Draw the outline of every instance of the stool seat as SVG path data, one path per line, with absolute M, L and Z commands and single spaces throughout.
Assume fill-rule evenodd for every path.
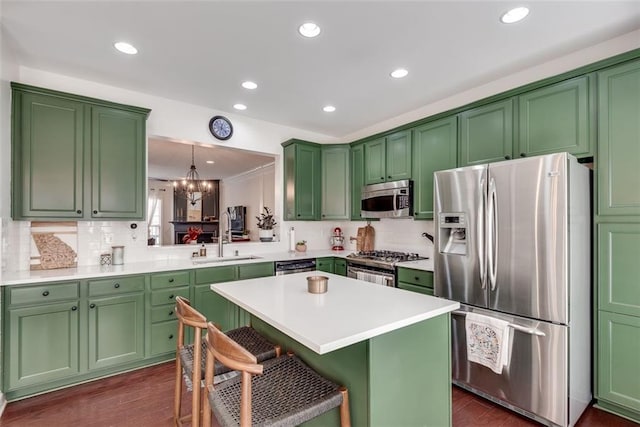
M 252 426 L 291 426 L 298 425 L 341 405 L 344 399 L 339 386 L 319 375 L 296 356 L 285 355 L 263 362 L 264 372 L 251 378 L 251 404 Z M 241 376 L 236 377 L 217 385 L 209 395 L 209 402 L 219 424 L 225 427 L 240 425 Z

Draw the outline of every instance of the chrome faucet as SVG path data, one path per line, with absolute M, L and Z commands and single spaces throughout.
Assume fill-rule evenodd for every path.
M 231 222 L 229 214 L 227 211 L 223 211 L 220 216 L 218 235 L 218 257 L 223 257 L 223 242 L 224 238 L 223 221 L 222 221 L 226 214 L 226 223 L 228 235 L 228 242 L 231 242 Z

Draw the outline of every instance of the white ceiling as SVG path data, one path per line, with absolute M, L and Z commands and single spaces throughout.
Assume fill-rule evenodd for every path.
M 247 104 L 246 116 L 336 137 L 341 137 L 455 94 L 534 65 L 640 28 L 640 1 L 412 1 L 283 1 L 54 1 L 2 0 L 2 35 L 16 46 L 20 64 L 226 111 L 239 102 Z M 499 15 L 511 7 L 524 4 L 530 6 L 531 14 L 519 24 L 501 25 Z M 323 31 L 316 39 L 306 39 L 297 34 L 297 26 L 310 19 L 320 25 Z M 127 40 L 139 49 L 139 55 L 129 56 L 117 52 L 112 45 L 117 40 Z M 398 66 L 410 70 L 408 78 L 392 80 L 388 73 Z M 259 88 L 251 93 L 239 85 L 246 78 L 258 82 Z M 338 109 L 329 115 L 321 110 L 326 103 Z

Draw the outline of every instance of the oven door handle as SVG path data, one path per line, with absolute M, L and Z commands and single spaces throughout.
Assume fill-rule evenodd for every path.
M 521 332 L 531 335 L 539 336 L 543 337 L 547 335 L 536 328 L 529 328 L 509 322 L 508 323 L 508 327 Z M 455 310 L 451 312 L 454 315 L 466 316 L 467 312 L 460 310 Z

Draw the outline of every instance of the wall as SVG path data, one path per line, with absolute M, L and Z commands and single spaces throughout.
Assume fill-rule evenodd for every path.
M 256 217 L 263 211 L 263 207 L 269 207 L 272 211 L 275 207 L 275 185 L 271 184 L 275 182 L 275 164 L 271 164 L 258 169 L 225 179 L 220 182 L 220 188 L 221 194 L 220 199 L 221 211 L 230 206 L 236 206 L 241 205 L 246 206 L 246 221 L 245 225 L 246 229 L 250 231 L 249 235 L 252 241 L 259 241 Z

